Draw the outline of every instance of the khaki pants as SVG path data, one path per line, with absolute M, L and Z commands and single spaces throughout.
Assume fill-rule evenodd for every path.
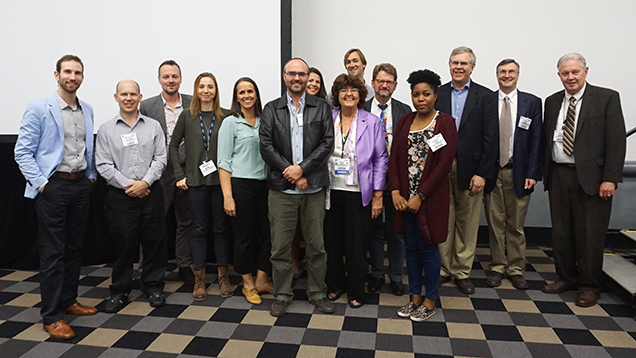
M 450 175 L 451 187 L 449 218 L 449 232 L 446 242 L 438 245 L 441 262 L 440 276 L 453 276 L 459 279 L 464 279 L 469 277 L 473 264 L 479 226 L 480 209 L 483 199 L 483 191 L 473 196 L 470 196 L 470 190 L 464 190 L 459 187 L 457 181 L 457 162 L 455 158 Z
M 308 282 L 307 294 L 310 301 L 316 301 L 326 296 L 326 286 L 325 282 L 327 255 L 324 246 L 323 228 L 325 215 L 325 189 L 313 194 L 288 194 L 275 190 L 269 189 L 268 203 L 271 237 L 271 250 L 272 276 L 274 285 L 273 292 L 276 299 L 287 301 L 293 300 L 292 286 L 293 274 L 293 267 L 291 249 L 291 244 L 296 232 L 296 224 L 300 221 L 303 237 L 307 244 L 305 258 L 308 275 L 307 284 Z
M 526 241 L 524 231 L 524 225 L 530 199 L 529 195 L 518 198 L 514 189 L 513 168 L 500 168 L 495 187 L 491 193 L 485 195 L 485 212 L 488 223 L 490 247 L 492 259 L 490 266 L 491 271 L 513 275 L 521 275 L 525 271 L 526 261 Z

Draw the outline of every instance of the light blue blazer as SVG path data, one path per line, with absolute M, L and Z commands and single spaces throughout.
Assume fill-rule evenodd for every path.
M 24 196 L 28 198 L 35 198 L 39 193 L 37 188 L 44 184 L 52 174 L 56 171 L 62 160 L 64 152 L 64 128 L 61 113 L 57 99 L 57 93 L 49 97 L 30 103 L 24 113 L 14 151 L 14 156 L 20 170 L 27 181 Z M 94 162 L 93 109 L 88 103 L 80 101 L 86 129 L 85 141 L 86 145 L 86 157 L 87 165 L 86 176 L 90 179 L 96 179 L 96 171 Z

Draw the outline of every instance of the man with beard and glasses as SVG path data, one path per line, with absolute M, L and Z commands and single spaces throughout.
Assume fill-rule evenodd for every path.
M 327 256 L 324 246 L 323 227 L 325 215 L 325 187 L 329 185 L 329 175 L 327 163 L 334 147 L 333 123 L 329 106 L 326 102 L 305 94 L 305 90 L 308 77 L 309 67 L 305 61 L 299 58 L 294 58 L 285 63 L 283 77 L 287 90 L 283 96 L 268 103 L 263 110 L 259 133 L 261 154 L 268 167 L 267 179 L 269 190 L 268 204 L 271 229 L 272 253 L 271 258 L 274 287 L 273 292 L 275 299 L 271 307 L 270 314 L 277 317 L 284 315 L 293 297 L 292 289 L 293 271 L 291 245 L 299 218 L 303 236 L 307 244 L 305 259 L 308 273 L 308 285 L 307 292 L 309 300 L 322 313 L 332 313 L 335 306 L 327 299 L 325 279 Z
M 189 108 L 192 96 L 185 94 L 179 93 L 182 77 L 180 66 L 173 60 L 166 60 L 159 66 L 158 81 L 162 88 L 162 92 L 158 95 L 142 101 L 139 110 L 141 114 L 157 120 L 160 124 L 164 132 L 167 144 L 169 144 L 178 118 L 184 108 Z M 167 165 L 163 172 L 160 180 L 164 195 L 164 210 L 167 216 L 171 207 L 173 206 L 177 224 L 175 246 L 175 257 L 178 269 L 178 276 L 186 285 L 194 286 L 194 274 L 191 267 L 192 261 L 190 245 L 191 220 L 189 213 L 189 205 L 185 191 L 176 187 L 176 181 L 172 165 Z M 183 141 L 179 148 L 179 157 L 181 165 L 185 172 L 185 146 Z
M 76 299 L 81 265 L 80 253 L 89 211 L 89 196 L 92 182 L 97 178 L 93 157 L 93 108 L 77 98 L 76 93 L 84 78 L 82 61 L 76 55 L 66 55 L 58 60 L 54 74 L 59 86 L 56 94 L 49 97 L 29 104 L 24 114 L 15 148 L 15 159 L 26 180 L 25 197 L 35 199 L 35 207 L 38 219 L 38 239 L 40 262 L 40 277 L 41 313 L 45 330 L 54 338 L 67 339 L 74 337 L 75 333 L 64 320 L 64 312 L 75 315 L 93 315 L 97 309 L 79 304 Z
M 393 295 L 401 296 L 406 291 L 402 282 L 405 252 L 403 236 L 396 234 L 394 223 L 394 209 L 391 192 L 387 188 L 384 192 L 383 209 L 383 215 L 373 220 L 373 225 L 371 235 L 369 239 L 368 250 L 371 258 L 372 276 L 367 286 L 368 292 L 379 292 L 384 281 L 384 241 L 386 241 L 389 264 L 389 276 Z M 374 67 L 372 84 L 375 94 L 373 98 L 365 103 L 364 110 L 376 115 L 382 120 L 385 140 L 389 154 L 393 136 L 393 131 L 402 116 L 412 112 L 411 107 L 391 97 L 397 87 L 397 70 L 391 63 L 381 63 Z

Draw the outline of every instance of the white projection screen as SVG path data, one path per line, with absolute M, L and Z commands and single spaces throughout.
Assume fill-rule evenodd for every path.
M 161 89 L 157 81 L 157 70 L 160 63 L 167 59 L 175 59 L 181 67 L 183 75 L 182 93 L 192 94 L 194 80 L 200 72 L 213 72 L 219 82 L 221 105 L 230 108 L 234 81 L 243 76 L 252 77 L 259 86 L 264 103 L 280 95 L 280 0 L 247 0 L 238 2 L 217 0 L 127 0 L 94 1 L 90 0 L 28 0 L 4 2 L 0 31 L 3 35 L 1 63 L 4 70 L 4 85 L 1 91 L 0 102 L 3 113 L 0 123 L 0 134 L 17 134 L 23 113 L 28 103 L 53 94 L 57 87 L 53 75 L 56 61 L 65 54 L 76 54 L 83 60 L 85 67 L 85 79 L 77 95 L 92 105 L 95 111 L 95 130 L 117 113 L 118 107 L 113 98 L 116 82 L 130 77 L 140 83 L 142 94 L 147 98 L 157 95 Z
M 537 0 L 531 1 L 509 0 L 404 1 L 368 0 L 293 1 L 292 47 L 294 56 L 300 56 L 322 71 L 329 90 L 334 78 L 345 71 L 342 58 L 349 48 L 361 48 L 368 61 L 364 78 L 370 83 L 374 65 L 383 62 L 393 63 L 398 69 L 399 83 L 395 97 L 411 105 L 406 79 L 411 71 L 428 68 L 438 73 L 444 83 L 449 81 L 448 57 L 452 49 L 462 45 L 471 47 L 477 55 L 477 64 L 472 77 L 475 81 L 496 90 L 495 66 L 501 59 L 512 57 L 520 63 L 519 89 L 536 94 L 543 99 L 563 88 L 556 74 L 556 62 L 561 55 L 570 52 L 579 52 L 585 56 L 589 67 L 588 82 L 599 86 L 610 87 L 620 92 L 627 129 L 636 128 L 636 80 L 635 71 L 636 47 L 633 42 L 636 31 L 636 2 L 628 0 Z M 628 139 L 628 160 L 636 161 L 636 135 Z

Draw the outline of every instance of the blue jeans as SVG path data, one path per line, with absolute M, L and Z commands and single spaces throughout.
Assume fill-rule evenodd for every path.
M 403 233 L 405 243 L 407 268 L 409 283 L 409 294 L 414 295 L 421 295 L 422 287 L 422 273 L 424 268 L 425 276 L 424 284 L 425 288 L 425 297 L 431 300 L 435 300 L 439 297 L 438 284 L 440 269 L 440 258 L 436 244 L 428 244 L 423 237 L 420 230 L 416 215 L 412 213 L 406 213 L 405 222 Z

